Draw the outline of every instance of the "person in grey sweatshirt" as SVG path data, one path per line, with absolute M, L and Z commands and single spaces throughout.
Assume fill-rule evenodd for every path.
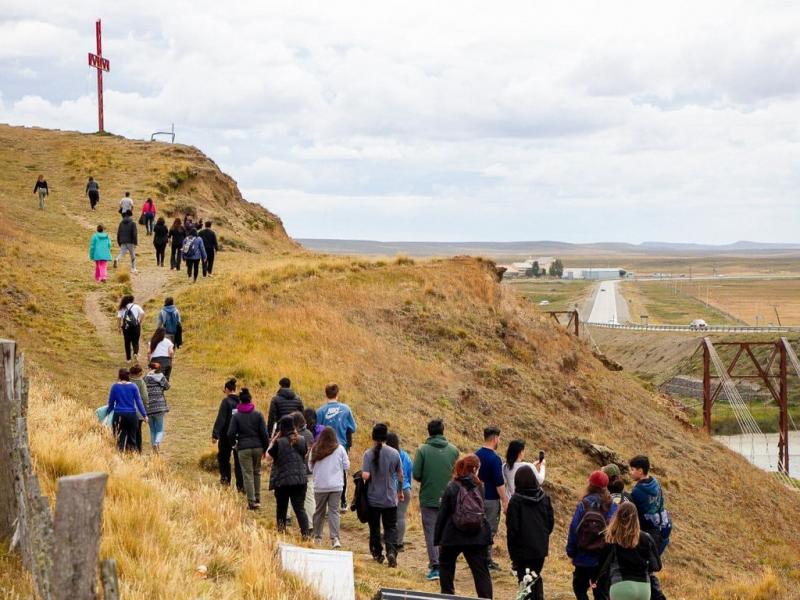
M 339 444 L 335 431 L 330 427 L 324 427 L 311 451 L 310 462 L 313 479 L 315 504 L 316 508 L 313 517 L 313 530 L 316 544 L 321 544 L 324 522 L 327 514 L 331 544 L 334 549 L 342 547 L 339 538 L 340 512 L 339 502 L 344 485 L 343 473 L 349 470 L 350 464 L 347 452 L 343 446 Z

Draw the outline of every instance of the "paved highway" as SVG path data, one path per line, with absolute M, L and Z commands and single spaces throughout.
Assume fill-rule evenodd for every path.
M 606 324 L 619 324 L 617 306 L 617 279 L 600 282 L 588 320 L 589 323 Z

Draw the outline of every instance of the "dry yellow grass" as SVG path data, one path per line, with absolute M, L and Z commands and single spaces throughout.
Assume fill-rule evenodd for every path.
M 577 437 L 610 446 L 624 458 L 646 449 L 656 465 L 677 524 L 663 577 L 670 598 L 698 599 L 721 593 L 743 572 L 758 573 L 766 565 L 779 583 L 778 597 L 788 598 L 800 552 L 800 534 L 792 521 L 800 511 L 800 498 L 687 425 L 668 407 L 625 375 L 606 372 L 583 345 L 540 318 L 525 301 L 493 280 L 491 266 L 473 259 L 419 263 L 310 256 L 294 250 L 279 230 L 255 228 L 246 220 L 257 208 L 240 204 L 235 192 L 226 192 L 229 207 L 210 193 L 227 184 L 190 149 L 176 157 L 169 148 L 84 135 L 0 128 L 0 159 L 10 166 L 0 172 L 0 286 L 5 303 L 0 314 L 0 334 L 20 340 L 35 374 L 30 407 L 33 453 L 46 489 L 51 491 L 58 475 L 103 468 L 111 472 L 101 554 L 118 559 L 127 598 L 286 598 L 310 593 L 278 570 L 272 553 L 277 540 L 272 513 L 243 514 L 240 500 L 213 487 L 214 476 L 198 469 L 197 460 L 209 451 L 209 431 L 221 394 L 221 382 L 234 373 L 253 389 L 263 410 L 280 376 L 289 375 L 310 406 L 320 405 L 324 383 L 337 379 L 360 424 L 352 457 L 357 464 L 373 421 L 388 420 L 411 452 L 423 439 L 426 419 L 445 417 L 448 436 L 465 451 L 476 449 L 483 425 L 502 424 L 505 437 L 519 436 L 548 451 L 549 485 L 558 516 L 545 578 L 550 595 L 568 594 L 570 567 L 561 550 L 570 513 L 589 471 L 597 466 L 576 446 Z M 90 222 L 82 197 L 83 174 L 77 167 L 87 161 L 102 172 L 106 200 L 129 185 L 136 194 L 146 193 L 155 178 L 175 172 L 174 161 L 200 164 L 196 180 L 210 179 L 194 192 L 185 180 L 164 196 L 166 204 L 201 195 L 211 208 L 236 216 L 222 230 L 243 231 L 268 253 L 221 253 L 216 278 L 188 288 L 183 277 L 167 277 L 161 294 L 173 294 L 185 317 L 187 343 L 176 362 L 163 456 L 120 457 L 91 415 L 102 402 L 121 358 L 118 340 L 101 339 L 82 309 L 90 295 L 110 318 L 114 301 L 125 287 L 153 276 L 152 255 L 144 254 L 141 278 L 98 286 L 91 282 L 86 250 Z M 364 527 L 345 520 L 346 545 L 355 551 L 357 597 L 368 599 L 380 585 L 434 589 L 425 581 L 420 532 L 412 509 L 409 537 L 414 544 L 395 573 L 368 561 Z M 29 177 L 41 170 L 71 193 L 51 198 L 52 211 L 38 212 L 26 201 Z M 24 598 L 28 591 L 13 559 L 0 558 L 0 588 Z M 513 582 L 505 573 L 497 577 L 497 597 L 509 597 Z M 198 563 L 207 565 L 212 578 L 199 580 L 195 574 Z M 104 204 L 99 218 L 114 223 L 113 207 Z M 461 568 L 459 591 L 472 590 Z M 144 307 L 151 312 L 159 297 Z
M 716 280 L 710 283 L 707 297 L 710 304 L 751 325 L 778 324 L 778 315 L 782 325 L 800 325 L 800 279 L 778 279 L 776 280 Z M 689 287 L 690 293 L 694 296 L 705 301 L 705 288 Z

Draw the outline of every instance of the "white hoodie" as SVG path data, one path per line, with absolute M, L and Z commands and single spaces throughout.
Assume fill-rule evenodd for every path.
M 338 445 L 335 451 L 328 456 L 312 465 L 312 469 L 315 493 L 341 492 L 344 488 L 344 472 L 350 468 L 350 462 L 346 451 L 342 445 Z

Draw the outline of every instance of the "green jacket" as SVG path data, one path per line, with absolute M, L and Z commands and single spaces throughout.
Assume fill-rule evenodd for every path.
M 89 254 L 90 260 L 103 260 L 108 261 L 112 260 L 111 247 L 111 240 L 106 232 L 97 232 L 91 238 Z
M 413 478 L 420 483 L 419 500 L 421 507 L 439 508 L 442 496 L 447 485 L 452 479 L 454 465 L 459 456 L 459 450 L 442 435 L 436 435 L 429 438 L 416 452 L 413 467 Z

